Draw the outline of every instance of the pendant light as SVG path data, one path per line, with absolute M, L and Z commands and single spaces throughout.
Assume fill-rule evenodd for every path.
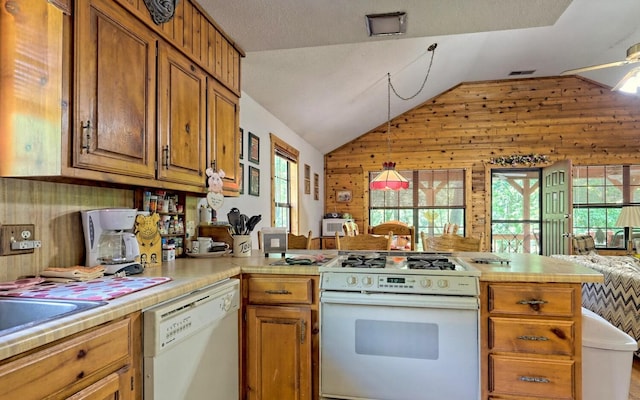
M 391 93 L 392 89 L 396 96 L 402 100 L 411 100 L 420 94 L 426 84 L 433 61 L 437 42 L 428 47 L 427 51 L 431 52 L 431 58 L 425 79 L 417 92 L 413 95 L 409 97 L 404 97 L 400 96 L 391 83 L 391 78 L 390 73 L 387 73 L 387 133 L 386 131 L 389 159 L 383 163 L 383 171 L 370 182 L 370 190 L 397 190 L 408 189 L 409 185 L 408 180 L 395 170 L 396 163 L 391 160 L 391 142 L 390 138 L 391 130 Z

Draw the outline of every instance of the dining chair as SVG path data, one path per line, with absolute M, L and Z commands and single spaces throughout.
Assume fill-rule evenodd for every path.
M 421 232 L 420 234 L 424 252 L 425 251 L 459 251 L 476 252 L 483 251 L 484 245 L 484 233 L 481 234 L 479 238 L 473 237 L 465 237 L 455 234 L 446 234 L 439 236 L 428 236 L 425 232 Z
M 388 221 L 375 226 L 369 226 L 368 231 L 369 234 L 384 235 L 391 231 L 393 235 L 392 249 L 397 250 L 406 250 L 405 241 L 410 244 L 409 250 L 415 251 L 416 239 L 414 226 L 412 226 L 400 221 Z
M 312 231 L 310 230 L 307 236 L 288 233 L 287 238 L 287 249 L 311 249 L 312 241 Z
M 336 248 L 339 250 L 390 250 L 393 239 L 393 235 L 390 231 L 385 235 L 360 234 L 355 236 L 345 236 L 341 237 L 337 232 L 335 236 L 336 244 Z
M 353 221 L 343 222 L 343 229 L 345 236 L 355 236 L 359 234 L 359 229 L 357 224 Z

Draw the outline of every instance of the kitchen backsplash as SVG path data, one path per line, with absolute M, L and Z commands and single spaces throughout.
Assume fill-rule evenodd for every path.
M 0 178 L 0 224 L 35 224 L 35 238 L 42 241 L 42 247 L 29 254 L 24 255 L 0 256 L 0 281 L 14 280 L 21 276 L 37 274 L 41 270 L 49 266 L 62 267 L 84 264 L 84 242 L 79 210 L 113 207 L 133 207 L 133 190 L 118 189 L 7 178 Z

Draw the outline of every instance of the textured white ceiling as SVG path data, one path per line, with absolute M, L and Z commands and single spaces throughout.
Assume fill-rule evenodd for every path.
M 628 47 L 640 41 L 640 0 L 293 0 L 199 0 L 201 5 L 247 54 L 242 63 L 242 90 L 320 151 L 326 153 L 384 123 L 387 117 L 386 73 L 391 73 L 393 83 L 403 97 L 413 95 L 423 81 L 430 57 L 427 47 L 434 42 L 438 43 L 429 80 L 421 94 L 409 102 L 392 98 L 391 112 L 394 117 L 462 82 L 509 78 L 509 72 L 516 70 L 535 70 L 534 77 L 557 75 L 567 69 L 624 59 Z M 408 15 L 407 35 L 394 37 L 371 38 L 366 35 L 365 14 L 406 11 Z M 586 77 L 613 87 L 632 65 L 585 73 Z

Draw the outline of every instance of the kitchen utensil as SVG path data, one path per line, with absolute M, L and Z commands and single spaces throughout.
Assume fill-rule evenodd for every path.
M 237 230 L 240 213 L 239 209 L 235 207 L 231 209 L 227 215 L 229 224 L 231 225 L 232 234 L 241 234 Z
M 239 221 L 239 233 L 243 235 L 246 235 L 250 233 L 250 232 L 247 231 L 247 224 L 248 218 L 245 214 L 241 214 L 238 223 Z
M 248 222 L 247 223 L 247 228 L 249 232 L 252 232 L 256 225 L 260 222 L 261 218 L 261 215 L 255 215 L 251 217 L 250 217 Z

